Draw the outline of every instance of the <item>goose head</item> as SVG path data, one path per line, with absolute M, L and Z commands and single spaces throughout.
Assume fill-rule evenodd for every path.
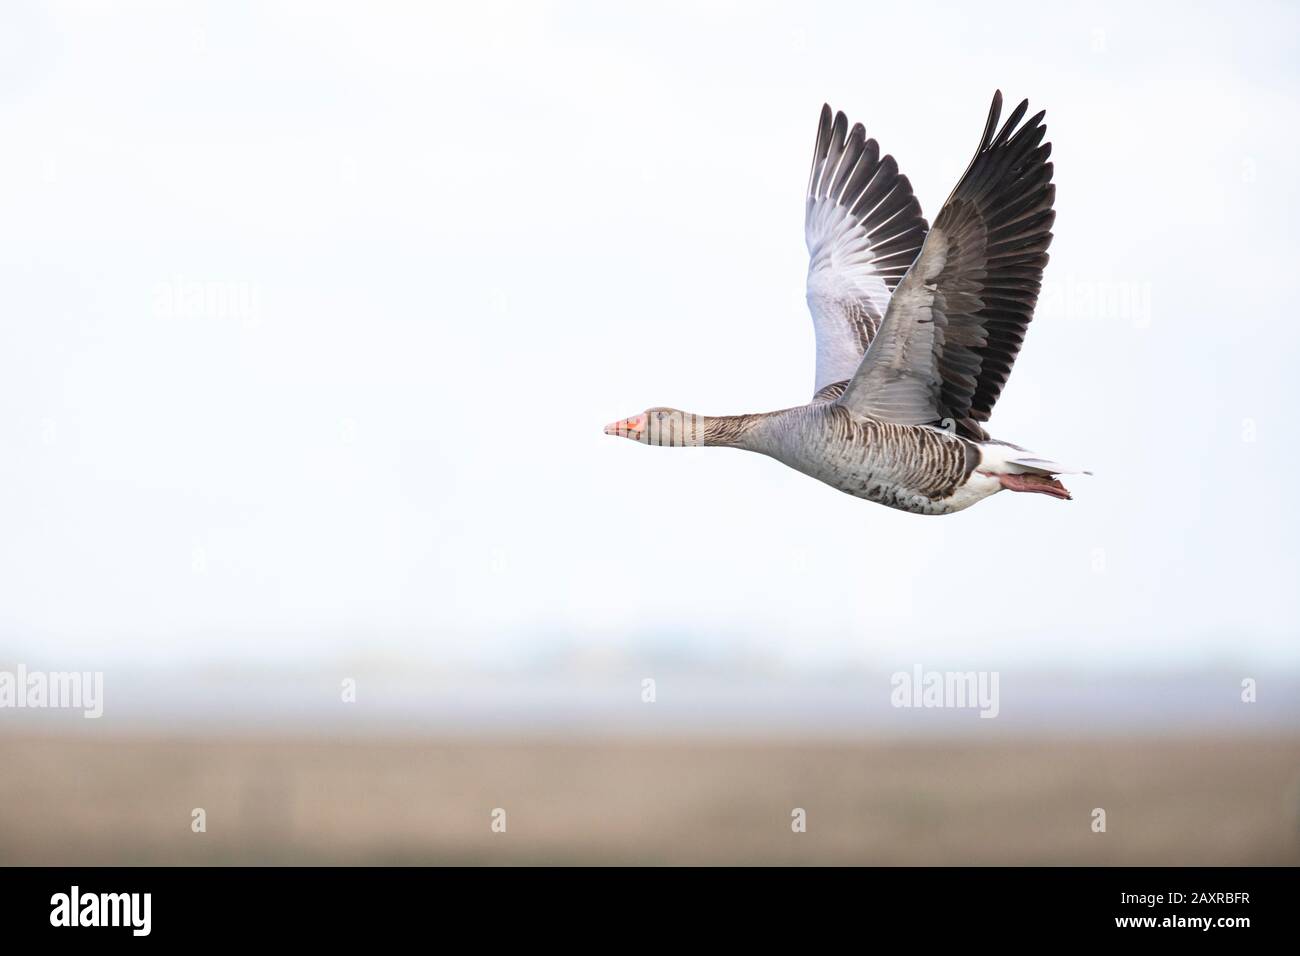
M 604 433 L 630 439 L 643 444 L 658 446 L 678 446 L 701 445 L 705 443 L 706 417 L 667 407 L 654 407 L 643 412 L 604 426 Z

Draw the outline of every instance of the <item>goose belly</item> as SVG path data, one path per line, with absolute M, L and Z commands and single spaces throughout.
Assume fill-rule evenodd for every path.
M 942 501 L 944 510 L 934 513 L 951 513 L 962 510 L 1002 490 L 1003 486 L 997 478 L 983 473 L 978 470 L 973 470 L 965 481 L 949 496 Z
M 931 428 L 872 423 L 851 434 L 848 441 L 842 431 L 831 429 L 780 450 L 776 456 L 786 464 L 845 493 L 909 513 L 929 515 L 949 514 L 964 509 L 1001 489 L 998 479 L 979 474 L 972 466 L 965 440 Z
M 826 469 L 805 470 L 809 475 L 853 496 L 914 514 L 941 515 L 961 511 L 1001 489 L 997 480 L 973 472 L 970 477 L 949 494 L 939 496 L 907 480 L 898 480 L 886 473 L 869 469 L 838 468 Z

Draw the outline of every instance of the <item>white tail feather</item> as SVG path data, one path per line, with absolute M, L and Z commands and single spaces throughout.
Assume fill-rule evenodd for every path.
M 979 470 L 995 474 L 1014 474 L 1033 473 L 1045 475 L 1076 474 L 1092 475 L 1090 470 L 1057 462 L 1041 457 L 1034 453 L 1014 446 L 998 443 L 982 443 L 980 447 L 983 455 Z

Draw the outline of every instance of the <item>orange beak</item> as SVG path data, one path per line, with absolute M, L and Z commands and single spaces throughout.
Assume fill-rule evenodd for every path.
M 604 434 L 626 437 L 634 437 L 638 435 L 645 429 L 647 422 L 647 417 L 645 413 L 604 426 Z

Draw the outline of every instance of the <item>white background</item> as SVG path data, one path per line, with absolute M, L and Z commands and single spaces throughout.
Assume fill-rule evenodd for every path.
M 1297 88 L 1295 7 L 1284 4 L 692 4 L 642 5 L 6 4 L 0 40 L 0 662 L 67 668 L 219 667 L 276 673 L 313 666 L 561 668 L 579 659 L 791 673 L 852 666 L 1107 668 L 1295 667 L 1296 635 Z M 813 332 L 804 304 L 803 190 L 819 106 L 829 100 L 896 156 L 931 220 L 975 148 L 993 89 L 1047 110 L 1058 188 L 1056 233 L 1042 306 L 990 426 L 995 435 L 1097 472 L 1071 481 L 1074 502 L 1006 493 L 952 518 L 913 517 L 847 497 L 768 460 L 728 451 L 649 449 L 602 435 L 602 424 L 659 403 L 703 413 L 759 411 L 806 402 L 813 382 Z

